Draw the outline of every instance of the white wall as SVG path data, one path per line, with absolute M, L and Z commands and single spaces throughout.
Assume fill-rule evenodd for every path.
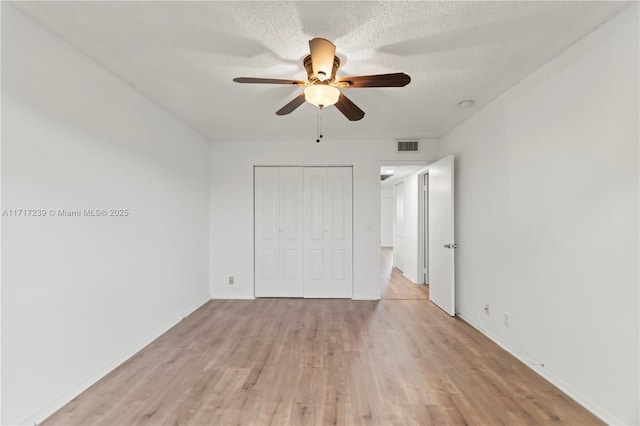
M 404 186 L 404 263 L 405 270 L 403 271 L 405 276 L 415 283 L 423 281 L 419 279 L 418 268 L 418 242 L 419 238 L 418 229 L 418 196 L 419 179 L 417 174 L 412 174 L 402 179 Z
M 2 9 L 2 209 L 53 209 L 114 208 L 129 209 L 129 217 L 2 217 L 2 424 L 32 423 L 42 419 L 114 367 L 208 299 L 208 249 L 209 143 L 112 75 L 36 25 L 4 1 Z
M 457 252 L 457 309 L 464 318 L 493 337 L 602 418 L 613 424 L 638 424 L 639 303 L 638 286 L 638 203 L 639 79 L 638 7 L 636 3 L 517 85 L 445 136 L 440 155 L 456 154 L 456 238 L 460 248 Z M 510 326 L 503 326 L 503 312 L 510 313 Z M 490 303 L 490 315 L 482 313 L 485 302 Z
M 212 298 L 253 298 L 253 165 L 353 165 L 354 275 L 354 299 L 378 299 L 380 295 L 379 251 L 380 245 L 380 160 L 432 159 L 433 144 L 428 141 L 421 141 L 420 153 L 396 153 L 394 140 L 325 140 L 317 144 L 311 138 L 302 141 L 218 142 L 212 143 L 211 168 L 211 256 L 210 285 Z M 235 285 L 227 285 L 228 276 L 235 276 Z M 370 225 L 374 231 L 367 230 Z
M 380 245 L 383 247 L 389 247 L 393 246 L 393 227 L 394 211 L 395 207 L 394 202 L 394 193 L 392 187 L 380 187 L 381 199 L 381 241 Z

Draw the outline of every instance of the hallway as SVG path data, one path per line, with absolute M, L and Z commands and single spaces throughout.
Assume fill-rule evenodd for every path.
M 428 285 L 416 285 L 410 280 L 399 270 L 393 267 L 393 247 L 381 247 L 380 253 L 381 271 L 381 293 L 382 299 L 403 300 L 429 300 L 429 289 Z

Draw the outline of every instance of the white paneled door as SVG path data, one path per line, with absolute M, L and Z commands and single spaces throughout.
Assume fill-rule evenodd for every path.
M 255 167 L 255 297 L 291 297 L 352 298 L 352 167 Z
M 454 237 L 454 156 L 448 156 L 430 165 L 428 169 L 428 225 L 429 245 L 428 249 L 429 257 L 429 292 L 430 300 L 450 315 L 455 316 L 455 279 L 454 272 L 456 243 Z
M 255 297 L 302 297 L 303 265 L 303 167 L 255 167 Z
M 348 167 L 305 167 L 304 172 L 304 263 L 304 297 L 313 298 L 350 298 L 352 294 L 352 169 Z

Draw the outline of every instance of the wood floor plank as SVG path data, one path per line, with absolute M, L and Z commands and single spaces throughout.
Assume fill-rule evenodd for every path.
M 397 298 L 374 301 L 281 299 L 233 300 L 212 300 L 51 416 L 43 424 L 48 425 L 399 425 L 590 425 L 603 424 L 598 419 L 459 318 L 452 318 L 428 301 L 428 286 L 416 286 L 401 276 L 382 284 L 387 294 Z M 380 261 L 389 264 L 388 252 Z

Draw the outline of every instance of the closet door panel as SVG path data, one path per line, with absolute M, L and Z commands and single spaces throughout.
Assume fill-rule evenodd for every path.
M 305 167 L 304 172 L 304 248 L 305 252 L 304 263 L 305 267 L 304 278 L 304 298 L 320 298 L 325 297 L 326 275 L 327 270 L 326 257 L 327 212 L 326 201 L 326 167 Z
M 281 251 L 281 280 L 290 282 L 297 280 L 300 268 L 298 268 L 298 263 L 297 259 L 299 250 L 295 249 L 285 249 Z
M 327 209 L 329 213 L 328 228 L 327 250 L 330 254 L 331 261 L 326 265 L 329 269 L 328 276 L 332 278 L 326 282 L 326 297 L 345 298 L 352 298 L 352 168 L 344 167 L 329 167 L 327 171 L 328 190 L 327 197 Z
M 313 249 L 309 251 L 308 273 L 308 277 L 312 283 L 320 284 L 325 278 L 324 274 L 325 270 L 325 249 Z
M 330 239 L 334 241 L 344 241 L 347 237 L 347 220 L 351 218 L 347 216 L 347 202 L 346 198 L 347 185 L 349 185 L 344 176 L 331 176 L 329 179 L 329 199 L 328 197 L 330 219 L 329 217 L 330 233 Z M 331 174 L 335 174 L 334 168 L 327 172 Z
M 319 244 L 323 242 L 325 238 L 326 226 L 326 209 L 325 205 L 326 195 L 326 181 L 322 168 L 305 168 L 306 178 L 308 175 L 308 183 L 305 189 L 306 200 L 305 203 L 305 209 L 307 213 L 305 217 L 305 226 L 310 230 L 309 239 Z
M 255 222 L 255 297 L 268 296 L 270 292 L 277 284 L 279 273 L 279 242 L 278 213 L 277 208 L 278 198 L 279 173 L 277 168 L 255 168 L 254 218 Z
M 255 193 L 254 197 L 255 231 L 255 297 L 303 297 L 303 186 L 302 177 L 303 171 L 301 167 L 255 167 Z
M 331 279 L 334 281 L 340 281 L 344 280 L 346 276 L 347 268 L 345 267 L 346 255 L 344 250 L 332 250 L 331 253 L 332 257 L 331 268 Z
M 293 297 L 303 297 L 303 291 L 303 169 L 299 167 L 281 167 L 279 171 L 279 200 L 278 204 L 279 218 L 279 265 L 280 271 L 278 292 L 272 296 Z
M 343 167 L 306 167 L 304 171 L 304 179 L 305 237 L 304 241 L 305 251 L 304 297 L 313 298 L 350 298 L 352 294 L 352 266 L 351 243 L 352 235 L 351 168 Z

